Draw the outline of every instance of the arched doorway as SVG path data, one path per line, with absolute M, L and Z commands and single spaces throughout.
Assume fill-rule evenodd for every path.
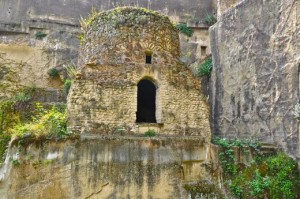
M 138 98 L 136 118 L 136 122 L 141 123 L 156 123 L 156 115 L 155 117 L 156 109 L 156 87 L 151 80 L 143 79 L 138 84 Z

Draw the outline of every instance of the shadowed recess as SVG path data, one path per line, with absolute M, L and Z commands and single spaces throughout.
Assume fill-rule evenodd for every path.
M 137 113 L 137 117 L 136 122 L 141 123 L 156 123 L 156 119 L 155 115 L 156 107 L 155 103 L 156 97 L 156 88 L 154 84 L 151 81 L 147 80 L 141 80 L 138 84 L 138 96 Z

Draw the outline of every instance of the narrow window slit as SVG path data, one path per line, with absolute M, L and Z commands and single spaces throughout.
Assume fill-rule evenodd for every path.
M 146 64 L 151 64 L 152 62 L 152 56 L 150 55 L 146 55 Z

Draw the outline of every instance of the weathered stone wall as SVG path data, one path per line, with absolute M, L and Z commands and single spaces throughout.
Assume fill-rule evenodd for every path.
M 170 22 L 168 18 L 157 13 L 133 8 L 123 8 L 105 12 L 96 16 L 91 22 L 87 28 L 86 36 L 83 42 L 81 56 L 81 72 L 77 74 L 77 78 L 72 87 L 68 103 L 69 117 L 69 126 L 71 130 L 82 133 L 94 133 L 103 134 L 115 132 L 121 128 L 125 128 L 127 133 L 137 133 L 139 126 L 136 122 L 137 102 L 137 83 L 144 78 L 150 79 L 157 86 L 156 111 L 156 117 L 157 123 L 161 124 L 159 131 L 163 134 L 201 135 L 206 141 L 210 141 L 210 129 L 208 117 L 208 106 L 203 96 L 200 92 L 200 82 L 198 77 L 193 76 L 188 68 L 179 64 L 179 43 L 178 32 Z M 148 51 L 152 51 L 152 64 L 145 64 L 145 55 Z
M 1 197 L 18 199 L 41 198 L 45 199 L 49 198 L 59 198 L 63 199 L 72 198 L 114 198 L 118 199 L 133 198 L 159 198 L 163 199 L 172 198 L 185 199 L 190 197 L 190 193 L 183 188 L 185 184 L 201 182 L 205 182 L 213 185 L 213 176 L 209 167 L 211 160 L 211 150 L 209 145 L 203 145 L 202 141 L 196 140 L 172 139 L 165 139 L 129 138 L 122 140 L 112 140 L 90 139 L 78 141 L 51 142 L 40 145 L 32 144 L 28 146 L 13 147 L 10 152 L 10 156 L 14 163 L 7 180 L 0 183 L 0 189 Z M 205 192 L 202 194 L 208 198 L 212 197 L 215 193 L 209 193 Z
M 293 113 L 293 108 L 299 101 L 299 80 L 300 48 L 300 16 L 299 12 L 300 8 L 300 2 L 295 0 L 271 0 L 267 1 L 259 0 L 245 0 L 232 9 L 226 12 L 220 17 L 220 21 L 211 29 L 211 39 L 214 67 L 211 79 L 211 94 L 210 96 L 212 129 L 214 133 L 229 137 L 233 137 L 257 139 L 267 142 L 275 143 L 287 150 L 289 153 L 300 157 L 299 148 L 299 124 Z

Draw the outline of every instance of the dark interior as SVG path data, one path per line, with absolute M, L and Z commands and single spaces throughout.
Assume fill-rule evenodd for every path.
M 141 123 L 156 123 L 156 119 L 155 115 L 156 107 L 155 103 L 156 97 L 156 88 L 154 84 L 151 81 L 147 80 L 141 80 L 138 84 L 138 97 L 137 112 L 136 116 L 137 116 L 136 122 Z
M 146 64 L 151 64 L 152 62 L 152 56 L 150 55 L 146 55 Z

